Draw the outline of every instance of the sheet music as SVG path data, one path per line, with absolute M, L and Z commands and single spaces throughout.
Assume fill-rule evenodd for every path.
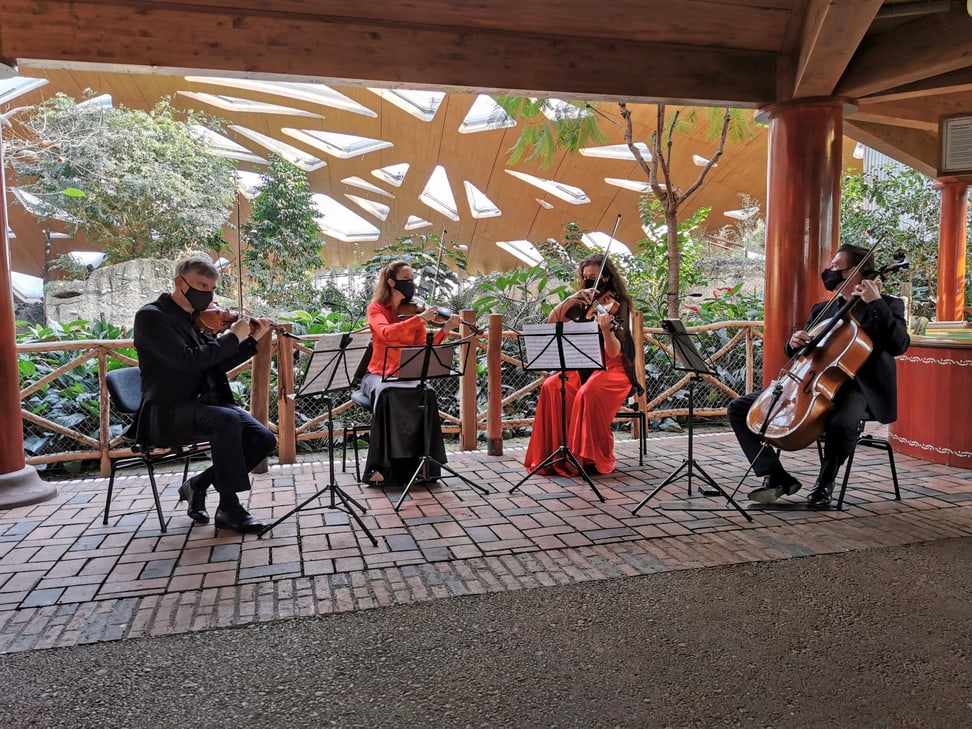
M 362 356 L 371 340 L 370 331 L 365 332 L 324 334 L 317 340 L 302 383 L 297 395 L 328 391 L 350 387 Z M 342 346 L 347 337 L 347 345 Z
M 564 365 L 566 369 L 603 368 L 597 321 L 589 322 L 564 322 L 563 330 Z M 560 370 L 561 362 L 556 335 L 557 324 L 528 324 L 523 326 L 522 334 L 527 354 L 527 365 L 529 369 L 548 370 Z

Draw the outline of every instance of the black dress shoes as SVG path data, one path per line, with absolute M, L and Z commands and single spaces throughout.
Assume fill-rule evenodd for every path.
M 215 518 L 214 522 L 217 529 L 227 529 L 246 534 L 259 532 L 265 527 L 264 523 L 255 519 L 241 506 L 237 506 L 225 509 L 218 508 L 215 514 Z
M 180 502 L 187 500 L 188 504 L 187 514 L 195 523 L 204 524 L 209 523 L 210 517 L 205 505 L 206 493 L 206 488 L 194 488 L 193 479 L 190 478 L 179 487 L 178 491 Z
M 832 496 L 835 485 L 834 481 L 822 482 L 818 481 L 811 492 L 807 495 L 807 504 L 812 507 L 824 507 L 829 506 L 832 500 Z

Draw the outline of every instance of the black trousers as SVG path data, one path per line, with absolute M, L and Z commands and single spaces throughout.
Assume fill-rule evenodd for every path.
M 856 447 L 860 421 L 866 418 L 868 410 L 864 395 L 853 380 L 842 385 L 834 397 L 834 407 L 827 415 L 824 436 L 824 455 L 818 479 L 821 484 L 834 481 L 840 467 Z M 754 401 L 758 398 L 762 391 L 758 391 L 733 400 L 728 404 L 728 415 L 730 424 L 742 449 L 753 466 L 753 471 L 758 476 L 786 473 L 773 446 L 763 446 L 759 435 L 751 431 L 747 424 L 747 415 Z
M 424 438 L 428 434 L 428 455 L 440 463 L 447 462 L 435 391 L 429 387 L 421 388 L 417 382 L 405 383 L 380 383 L 380 376 L 369 374 L 362 380 L 362 391 L 375 398 L 367 459 L 363 475 L 366 480 L 376 471 L 382 473 L 386 484 L 405 484 L 412 478 L 426 449 Z M 441 469 L 435 464 L 429 464 L 425 478 L 434 479 L 441 475 Z
M 198 405 L 194 420 L 191 441 L 210 441 L 213 464 L 194 479 L 196 489 L 213 485 L 218 492 L 226 494 L 250 490 L 249 472 L 274 450 L 277 441 L 271 431 L 245 411 L 236 406 Z

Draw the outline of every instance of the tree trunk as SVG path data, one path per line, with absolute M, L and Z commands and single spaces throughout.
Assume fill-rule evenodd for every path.
M 667 287 L 667 306 L 666 317 L 671 318 L 678 318 L 679 314 L 680 290 L 680 253 L 678 233 L 677 207 L 665 204 L 665 214 L 667 233 L 668 266 Z

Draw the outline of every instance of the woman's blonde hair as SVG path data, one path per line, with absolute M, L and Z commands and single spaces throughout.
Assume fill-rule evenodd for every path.
M 387 304 L 391 300 L 392 294 L 392 289 L 388 284 L 388 279 L 397 279 L 397 275 L 400 270 L 405 267 L 409 267 L 409 262 L 402 260 L 396 260 L 386 265 L 381 271 L 375 285 L 372 298 L 372 301 L 383 304 Z

